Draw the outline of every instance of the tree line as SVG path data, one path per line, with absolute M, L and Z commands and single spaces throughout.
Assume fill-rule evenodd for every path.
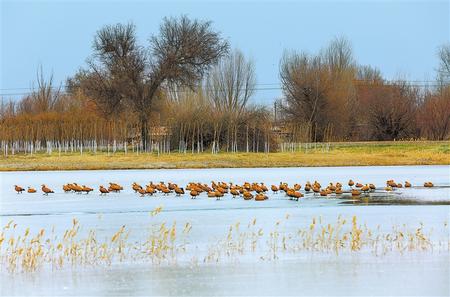
M 45 78 L 42 69 L 38 70 L 35 89 L 18 101 L 0 102 L 0 149 L 5 155 L 18 152 L 35 153 L 44 150 L 49 153 L 106 151 L 113 153 L 118 150 L 136 153 L 154 151 L 159 153 L 182 152 L 267 152 L 276 151 L 287 143 L 374 140 L 427 139 L 437 140 L 450 139 L 450 45 L 443 45 L 438 52 L 440 63 L 435 82 L 427 88 L 404 80 L 386 80 L 377 68 L 357 64 L 349 41 L 338 37 L 317 53 L 286 51 L 280 61 L 280 78 L 283 97 L 277 100 L 272 108 L 250 103 L 257 85 L 254 62 L 237 49 L 231 50 L 229 43 L 213 28 L 211 23 L 183 17 L 163 19 L 158 34 L 152 35 L 145 45 L 138 43 L 134 24 L 109 25 L 100 29 L 94 37 L 92 54 L 81 69 L 68 79 L 64 87 L 54 86 L 53 77 Z

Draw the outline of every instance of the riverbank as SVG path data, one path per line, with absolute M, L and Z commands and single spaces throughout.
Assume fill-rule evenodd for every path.
M 329 145 L 321 145 L 316 148 L 312 147 L 300 149 L 294 152 L 258 153 L 228 153 L 224 152 L 216 154 L 206 153 L 174 153 L 168 154 L 146 153 L 118 152 L 114 153 L 99 152 L 95 154 L 87 152 L 83 153 L 62 153 L 23 155 L 25 154 L 4 156 L 0 157 L 0 171 L 70 170 L 132 169 L 191 168 L 234 168 L 257 167 L 305 167 L 328 166 L 351 166 L 426 165 L 445 165 L 450 164 L 450 142 L 430 142 L 369 142 L 347 143 L 333 143 Z

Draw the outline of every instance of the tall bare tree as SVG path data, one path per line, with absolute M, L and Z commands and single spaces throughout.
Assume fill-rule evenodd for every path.
M 438 75 L 437 79 L 439 84 L 441 87 L 448 86 L 450 85 L 450 43 L 443 45 L 438 49 L 439 66 L 437 70 L 438 71 Z
M 177 18 L 164 18 L 158 35 L 153 35 L 149 41 L 149 46 L 145 47 L 138 45 L 136 38 L 135 28 L 133 24 L 119 24 L 107 26 L 98 31 L 93 44 L 94 54 L 89 63 L 89 70 L 81 77 L 88 78 L 84 85 L 88 93 L 107 114 L 119 113 L 126 106 L 130 106 L 139 118 L 141 133 L 142 148 L 147 149 L 148 137 L 148 123 L 154 99 L 163 88 L 169 84 L 188 87 L 193 89 L 212 65 L 216 63 L 228 50 L 228 43 L 220 38 L 220 34 L 211 28 L 211 22 L 204 22 L 183 17 Z
M 234 52 L 220 61 L 216 67 L 214 67 L 207 79 L 207 88 L 209 96 L 216 108 L 223 112 L 231 113 L 235 114 L 240 112 L 244 109 L 255 90 L 256 80 L 254 64 L 251 60 L 247 60 L 241 51 L 235 50 Z
M 326 123 L 326 119 L 325 108 L 327 104 L 327 93 L 330 86 L 330 82 L 327 68 L 320 56 L 311 56 L 305 53 L 285 53 L 282 59 L 280 67 L 280 76 L 283 87 L 283 92 L 285 97 L 283 109 L 286 114 L 287 120 L 298 124 L 305 123 L 310 130 L 309 135 L 310 139 L 321 140 L 323 136 L 322 132 Z

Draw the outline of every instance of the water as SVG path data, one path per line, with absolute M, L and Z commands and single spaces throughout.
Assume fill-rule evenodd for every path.
M 239 222 L 242 230 L 256 218 L 256 228 L 265 230 L 265 237 L 274 228 L 286 234 L 294 234 L 298 228 L 308 228 L 313 217 L 320 219 L 323 224 L 335 223 L 339 215 L 349 220 L 356 214 L 358 222 L 382 233 L 392 232 L 392 226 L 403 226 L 414 231 L 422 224 L 433 242 L 447 242 L 450 235 L 448 227 L 450 212 L 450 166 L 399 166 L 393 167 L 279 168 L 250 169 L 170 170 L 27 172 L 0 173 L 0 218 L 2 227 L 12 219 L 16 224 L 17 235 L 30 226 L 31 233 L 44 228 L 61 234 L 72 225 L 72 218 L 77 218 L 81 225 L 80 235 L 86 234 L 91 229 L 95 229 L 99 238 L 109 238 L 124 224 L 129 232 L 129 242 L 141 242 L 150 225 L 171 224 L 175 221 L 180 228 L 187 223 L 192 224 L 192 230 L 187 238 L 188 249 L 173 265 L 157 265 L 135 261 L 115 262 L 110 266 L 69 266 L 56 270 L 46 267 L 32 273 L 10 273 L 2 266 L 1 295 L 8 295 L 187 295 L 445 295 L 449 296 L 449 273 L 450 259 L 448 249 L 379 255 L 369 252 L 343 253 L 339 254 L 314 252 L 280 253 L 278 260 L 270 259 L 264 243 L 255 255 L 250 253 L 215 263 L 203 263 L 202 259 L 212 245 L 226 237 L 229 227 Z M 324 186 L 331 182 L 340 181 L 345 185 L 349 178 L 364 183 L 374 183 L 379 188 L 368 197 L 354 198 L 347 194 L 340 197 L 320 198 L 308 195 L 299 202 L 289 200 L 283 194 L 269 194 L 269 200 L 261 202 L 227 198 L 220 201 L 203 197 L 192 201 L 189 197 L 161 196 L 141 198 L 130 189 L 131 182 L 145 184 L 149 182 L 170 181 L 183 186 L 191 181 L 208 183 L 213 180 L 240 183 L 245 181 L 277 184 L 281 181 L 291 184 L 317 180 Z M 109 181 L 121 183 L 125 188 L 124 192 L 101 197 L 97 194 L 81 195 L 63 193 L 61 187 L 64 183 L 75 182 L 97 188 L 99 184 L 107 185 Z M 40 187 L 44 183 L 57 192 L 47 197 L 40 194 L 15 194 L 13 185 Z M 386 179 L 393 179 L 398 182 L 410 181 L 414 187 L 387 193 L 383 190 Z M 423 182 L 430 180 L 435 184 L 435 188 L 423 188 Z M 151 217 L 150 212 L 161 205 L 163 212 Z

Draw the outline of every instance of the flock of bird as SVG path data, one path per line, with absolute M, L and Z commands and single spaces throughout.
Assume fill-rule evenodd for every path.
M 133 191 L 142 197 L 149 196 L 159 193 L 166 195 L 173 193 L 177 196 L 184 195 L 186 189 L 193 200 L 203 193 L 206 193 L 207 197 L 214 198 L 219 200 L 227 194 L 231 195 L 234 198 L 241 197 L 245 200 L 265 201 L 269 197 L 265 194 L 269 192 L 269 188 L 263 183 L 253 183 L 245 182 L 241 185 L 223 182 L 216 182 L 212 181 L 211 185 L 191 182 L 185 187 L 180 187 L 174 183 L 170 183 L 160 182 L 155 184 L 151 181 L 148 185 L 142 186 L 134 181 L 131 186 Z M 292 200 L 298 200 L 308 193 L 325 197 L 332 194 L 339 195 L 344 193 L 343 187 L 340 182 L 330 183 L 324 188 L 317 180 L 313 183 L 308 181 L 303 188 L 303 193 L 301 192 L 302 186 L 297 183 L 291 186 L 281 181 L 279 185 L 270 185 L 270 191 L 275 194 L 279 192 L 283 192 Z M 355 197 L 359 196 L 363 193 L 368 193 L 376 190 L 376 186 L 373 183 L 365 184 L 354 182 L 351 178 L 348 182 L 350 189 L 350 194 Z M 93 188 L 75 183 L 64 184 L 62 190 L 66 193 L 83 193 L 88 194 L 94 190 Z M 99 186 L 100 195 L 106 195 L 112 192 L 119 193 L 125 188 L 117 183 L 110 183 L 107 188 L 102 185 Z M 386 181 L 385 191 L 392 191 L 398 188 L 404 187 L 408 188 L 412 186 L 410 182 L 398 183 L 391 179 Z M 48 195 L 55 192 L 43 183 L 41 190 L 44 195 Z M 15 184 L 14 189 L 19 194 L 26 190 L 22 187 Z M 36 188 L 29 187 L 25 192 L 32 193 L 37 193 Z M 434 187 L 433 183 L 429 181 L 424 183 L 424 187 Z

